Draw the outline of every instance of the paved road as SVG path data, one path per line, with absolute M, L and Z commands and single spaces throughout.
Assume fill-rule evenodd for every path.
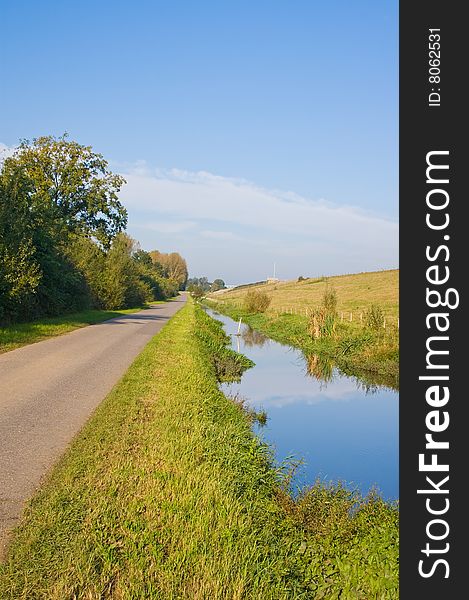
M 82 427 L 90 415 L 121 377 L 145 345 L 183 305 L 186 297 L 182 296 L 175 301 L 77 330 L 61 336 L 40 342 L 0 355 L 0 558 L 4 552 L 10 531 L 16 524 L 21 514 L 24 501 L 31 496 L 38 487 L 43 476 L 63 453 L 72 438 Z

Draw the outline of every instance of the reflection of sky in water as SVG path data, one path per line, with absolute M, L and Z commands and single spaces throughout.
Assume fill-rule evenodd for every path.
M 332 381 L 324 382 L 307 375 L 305 361 L 300 352 L 269 340 L 260 346 L 253 345 L 254 340 L 248 331 L 246 344 L 242 336 L 233 336 L 232 347 L 241 351 L 256 363 L 255 367 L 245 372 L 240 384 L 229 384 L 221 386 L 226 393 L 237 393 L 248 400 L 253 407 L 266 409 L 268 418 L 267 425 L 258 430 L 260 436 L 274 447 L 277 459 L 281 460 L 290 455 L 304 459 L 305 463 L 301 468 L 297 480 L 301 483 L 311 483 L 318 477 L 325 480 L 341 480 L 359 487 L 364 494 L 375 483 L 386 500 L 398 498 L 398 393 L 380 386 L 373 393 L 367 393 L 357 385 L 355 379 L 340 375 L 335 369 Z M 222 315 L 214 315 L 223 322 L 228 333 L 237 332 L 237 323 Z M 246 338 L 246 330 L 242 328 L 242 332 Z

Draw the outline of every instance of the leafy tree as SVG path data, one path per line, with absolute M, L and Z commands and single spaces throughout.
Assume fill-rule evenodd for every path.
M 189 288 L 190 293 L 193 298 L 198 299 L 202 298 L 205 294 L 205 292 L 202 286 L 195 284 L 191 284 Z
M 133 254 L 132 258 L 136 263 L 140 279 L 151 289 L 152 299 L 163 299 L 166 297 L 163 289 L 162 280 L 161 269 L 154 265 L 150 253 L 138 248 Z
M 221 279 L 215 279 L 211 285 L 210 289 L 212 292 L 227 288 L 226 287 L 225 282 Z
M 0 321 L 6 321 L 19 316 L 22 312 L 26 312 L 29 304 L 33 298 L 41 280 L 42 275 L 41 270 L 36 258 L 36 250 L 34 246 L 27 205 L 24 199 L 25 195 L 14 180 L 6 187 L 0 179 Z
M 153 299 L 150 288 L 140 277 L 140 273 L 135 262 L 132 257 L 135 247 L 135 242 L 127 235 L 123 233 L 119 233 L 115 238 L 109 251 L 106 257 L 105 266 L 103 277 L 105 283 L 104 294 L 104 306 L 108 309 L 116 309 L 141 305 Z
M 57 139 L 50 136 L 38 138 L 31 142 L 23 141 L 15 153 L 3 162 L 0 175 L 0 322 L 8 322 L 73 311 L 91 306 L 110 309 L 141 305 L 147 301 L 174 296 L 187 280 L 186 261 L 177 253 L 166 254 L 155 252 L 155 257 L 141 249 L 137 243 L 124 233 L 128 215 L 116 196 L 125 179 L 110 172 L 103 157 L 85 146 L 69 141 L 65 135 Z
M 9 178 L 0 177 L 0 316 L 3 322 L 34 317 L 44 314 L 53 315 L 69 310 L 79 309 L 87 306 L 88 296 L 86 282 L 46 228 L 39 225 L 30 209 L 29 198 L 31 187 L 18 170 L 12 172 Z
M 184 289 L 188 278 L 188 271 L 186 262 L 179 253 L 175 252 L 167 254 L 155 250 L 150 253 L 151 257 L 154 264 L 159 266 L 163 275 L 168 279 L 175 281 L 178 285 L 178 289 Z
M 186 285 L 186 289 L 190 292 L 192 287 L 197 286 L 201 288 L 205 292 L 210 290 L 212 284 L 208 281 L 207 277 L 201 277 L 199 278 L 195 277 L 187 280 Z
M 94 237 L 104 245 L 109 246 L 112 239 L 117 233 L 125 229 L 127 221 L 127 212 L 118 199 L 117 193 L 125 182 L 124 178 L 109 171 L 107 162 L 102 155 L 93 152 L 90 146 L 83 146 L 73 141 L 68 141 L 66 134 L 61 137 L 43 136 L 31 141 L 23 140 L 14 155 L 4 160 L 1 178 L 5 183 L 19 178 L 23 180 L 23 188 L 27 190 L 28 204 L 32 219 L 35 223 L 48 231 L 54 239 L 63 241 L 69 232 L 80 232 Z
M 106 299 L 106 282 L 103 276 L 106 269 L 106 261 L 107 257 L 104 249 L 87 237 L 81 236 L 76 236 L 68 248 L 68 254 L 78 270 L 82 273 L 88 285 L 90 298 L 90 305 L 96 308 L 104 308 L 106 304 L 105 297 Z
M 164 278 L 160 278 L 160 282 L 163 298 L 170 298 L 178 295 L 179 288 L 179 284 L 175 281 L 170 279 Z
M 145 251 L 141 249 L 137 249 L 133 254 L 133 259 L 140 265 L 149 269 L 153 269 L 153 264 L 152 259 L 150 253 Z

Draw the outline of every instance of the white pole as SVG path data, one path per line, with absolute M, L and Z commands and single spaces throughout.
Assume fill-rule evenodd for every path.
M 238 325 L 238 330 L 237 332 L 239 336 L 241 324 L 242 318 L 240 317 Z

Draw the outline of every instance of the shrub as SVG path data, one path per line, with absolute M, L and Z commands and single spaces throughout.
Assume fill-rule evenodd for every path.
M 197 300 L 205 296 L 205 291 L 201 285 L 197 284 L 190 284 L 186 289 L 188 290 L 193 298 Z
M 320 307 L 313 312 L 309 320 L 309 333 L 313 339 L 318 339 L 318 338 L 331 336 L 335 330 L 336 316 L 332 313 L 328 313 L 325 307 Z
M 335 329 L 337 314 L 337 292 L 332 288 L 326 286 L 322 300 L 322 305 L 312 313 L 309 322 L 309 333 L 313 339 L 330 336 L 334 333 Z
M 257 290 L 249 290 L 246 295 L 244 301 L 244 307 L 248 312 L 253 313 L 262 313 L 266 311 L 269 306 L 271 301 L 271 297 L 267 293 Z
M 380 306 L 374 304 L 369 307 L 365 313 L 365 325 L 370 329 L 377 330 L 384 327 L 384 314 Z
M 335 317 L 337 313 L 337 294 L 335 289 L 326 286 L 326 288 L 323 295 L 322 304 L 327 314 L 331 315 Z

